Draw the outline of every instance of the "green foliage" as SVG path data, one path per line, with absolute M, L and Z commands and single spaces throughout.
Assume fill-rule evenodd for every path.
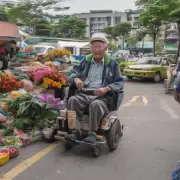
M 131 36 L 129 37 L 128 37 L 127 41 L 129 46 L 131 47 L 136 45 L 137 43 L 137 38 L 132 36 Z
M 137 39 L 138 41 L 142 41 L 148 33 L 148 29 L 144 28 L 142 28 L 138 30 L 137 33 Z
M 131 24 L 127 22 L 121 22 L 121 23 L 114 26 L 113 31 L 113 36 L 117 36 L 115 37 L 120 36 L 127 37 L 129 34 L 131 30 Z
M 161 53 L 163 49 L 162 44 L 158 41 L 157 40 L 156 44 L 155 48 L 156 46 L 156 51 L 157 55 L 161 55 L 159 54 Z
M 7 10 L 5 8 L 1 7 L 0 8 L 0 21 L 8 21 L 8 17 Z
M 51 34 L 53 31 L 53 26 L 51 26 L 51 24 L 46 20 L 40 20 L 37 22 L 36 29 L 36 35 L 45 36 L 51 36 Z
M 29 1 L 25 1 L 21 2 L 17 5 L 16 6 L 12 6 L 12 5 L 7 7 L 5 12 L 6 12 L 8 19 L 9 22 L 16 23 L 20 25 L 23 25 L 33 29 L 33 33 L 34 35 L 49 36 L 52 34 L 53 28 L 48 20 L 46 19 L 50 16 L 42 11 L 45 9 L 51 9 L 51 7 L 59 2 L 59 0 L 41 0 L 43 1 L 36 0 L 30 1 L 32 0 Z M 1 17 L 0 15 L 0 19 L 1 21 Z M 1 12 L 1 8 L 0 10 Z
M 113 37 L 113 30 L 114 26 L 106 26 L 103 30 L 102 28 L 102 32 L 105 33 L 111 38 Z
M 155 52 L 156 48 L 156 41 L 159 30 L 159 28 L 161 25 L 163 21 L 167 21 L 168 19 L 168 15 L 167 11 L 168 5 L 163 3 L 163 1 L 159 0 L 155 0 L 157 1 L 152 1 L 152 2 L 148 4 L 148 6 L 144 8 L 140 15 L 140 24 L 147 29 L 149 35 L 150 34 L 153 38 L 153 50 L 155 56 L 156 54 Z
M 87 25 L 85 21 L 75 17 L 72 17 L 68 16 L 63 19 L 59 20 L 59 21 L 55 27 L 54 35 L 57 37 L 71 38 L 84 37 L 86 30 Z
M 114 52 L 115 51 L 118 49 L 116 45 L 111 43 L 108 44 L 108 49 Z
M 125 38 L 127 38 L 131 30 L 131 24 L 128 22 L 121 22 L 121 23 L 114 26 L 112 33 L 113 33 L 113 37 L 117 37 L 122 36 L 123 38 L 123 50 L 124 48 L 124 44 Z
M 148 29 L 150 33 L 153 37 L 154 43 L 154 51 L 156 50 L 155 45 L 156 37 L 158 33 L 159 27 L 161 24 L 162 23 L 167 22 L 165 23 L 174 22 L 178 24 L 179 34 L 179 38 L 180 36 L 180 1 L 178 0 L 154 0 L 150 1 L 144 0 L 137 0 L 136 2 L 139 6 L 143 6 L 144 7 L 140 17 L 141 21 L 141 24 Z M 179 54 L 180 48 L 180 37 L 179 40 L 179 45 L 178 47 L 176 60 L 178 59 L 180 52 Z

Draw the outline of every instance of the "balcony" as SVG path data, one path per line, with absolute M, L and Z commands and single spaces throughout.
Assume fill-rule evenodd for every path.
M 177 32 L 178 30 L 176 25 L 171 25 L 167 26 L 166 32 L 175 32 L 173 31 Z
M 174 35 L 170 34 L 171 35 L 167 35 L 166 38 L 167 40 L 174 39 L 178 39 L 178 35 Z

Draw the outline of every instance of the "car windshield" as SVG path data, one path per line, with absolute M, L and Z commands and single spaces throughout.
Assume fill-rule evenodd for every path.
M 145 57 L 147 58 L 142 58 L 137 61 L 137 64 L 159 64 L 160 62 L 160 58 L 152 57 Z
M 44 53 L 46 49 L 45 47 L 35 47 L 36 52 L 39 53 Z

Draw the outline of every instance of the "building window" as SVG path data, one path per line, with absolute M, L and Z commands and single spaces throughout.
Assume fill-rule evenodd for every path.
M 102 23 L 98 24 L 98 27 L 103 28 L 105 27 L 105 23 Z
M 132 21 L 132 17 L 130 16 L 128 16 L 128 21 Z
M 134 20 L 139 20 L 139 17 L 134 17 Z

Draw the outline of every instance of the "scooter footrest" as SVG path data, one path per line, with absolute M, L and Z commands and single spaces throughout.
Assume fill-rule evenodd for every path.
M 105 140 L 104 136 L 98 135 L 96 135 L 96 139 L 99 140 Z

